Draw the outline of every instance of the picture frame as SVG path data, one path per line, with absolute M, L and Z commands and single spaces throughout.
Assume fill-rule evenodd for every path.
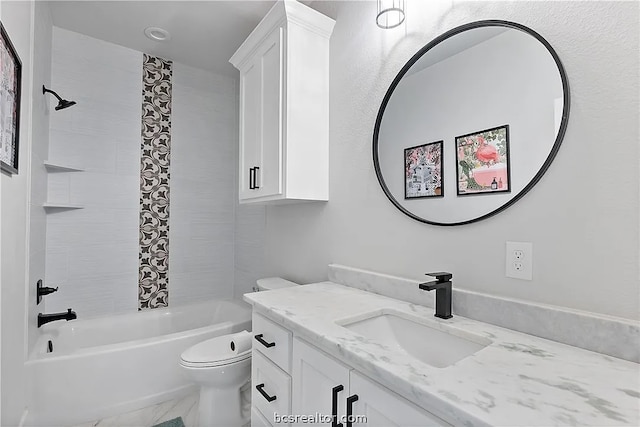
M 440 140 L 407 148 L 404 149 L 404 179 L 405 199 L 418 199 L 436 197 L 444 197 L 444 179 L 443 146 L 444 141 Z
M 10 174 L 18 174 L 18 169 L 20 114 L 21 82 L 22 63 L 5 29 L 4 25 L 0 22 L 0 76 L 0 169 L 4 172 Z
M 509 140 L 509 124 L 504 125 L 475 132 L 455 137 L 456 169 L 456 178 L 457 196 L 480 195 L 484 194 L 507 193 L 511 191 L 511 179 Z

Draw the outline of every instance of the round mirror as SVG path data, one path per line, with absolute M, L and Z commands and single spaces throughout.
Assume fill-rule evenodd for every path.
M 529 28 L 512 22 L 491 20 L 471 23 L 454 29 L 433 40 L 413 56 L 398 74 L 385 95 L 376 120 L 373 142 L 373 158 L 378 179 L 389 200 L 405 214 L 421 222 L 438 225 L 460 225 L 485 219 L 509 207 L 531 189 L 549 167 L 560 145 L 566 129 L 569 113 L 569 91 L 567 77 L 558 56 L 546 40 Z

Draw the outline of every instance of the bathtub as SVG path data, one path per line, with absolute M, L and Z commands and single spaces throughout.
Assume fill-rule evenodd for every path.
M 83 320 L 50 323 L 41 327 L 42 333 L 26 365 L 28 380 L 28 413 L 27 425 L 66 426 L 116 415 L 174 398 L 196 389 L 185 377 L 178 366 L 180 354 L 187 348 L 206 339 L 251 328 L 251 308 L 246 303 L 236 300 L 216 300 L 191 305 Z M 53 351 L 48 352 L 51 344 Z

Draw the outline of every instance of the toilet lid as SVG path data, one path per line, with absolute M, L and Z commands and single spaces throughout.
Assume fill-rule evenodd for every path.
M 230 347 L 230 337 L 226 335 L 207 340 L 193 346 L 184 351 L 181 355 L 181 361 L 184 366 L 218 366 L 232 363 L 244 360 L 251 357 L 251 348 L 241 353 L 234 353 Z

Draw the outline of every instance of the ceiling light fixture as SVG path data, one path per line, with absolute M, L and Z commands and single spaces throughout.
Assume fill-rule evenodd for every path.
M 171 35 L 167 30 L 157 27 L 148 27 L 144 30 L 144 34 L 150 39 L 154 41 L 166 41 L 171 39 Z
M 379 27 L 384 29 L 388 29 L 396 27 L 403 23 L 405 19 L 405 0 L 377 0 L 377 11 L 376 22 Z

